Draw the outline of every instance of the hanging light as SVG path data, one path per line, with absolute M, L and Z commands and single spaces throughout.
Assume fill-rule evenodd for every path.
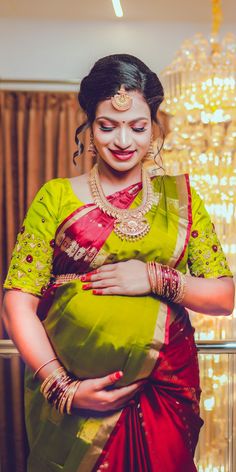
M 236 37 L 229 32 L 220 40 L 219 31 L 222 20 L 222 8 L 220 0 L 212 0 L 212 29 L 210 37 L 206 39 L 201 33 L 197 34 L 190 40 L 185 40 L 173 61 L 163 72 L 162 77 L 165 93 L 165 100 L 161 108 L 169 117 L 170 132 L 166 135 L 163 153 L 164 166 L 168 174 L 177 174 L 188 172 L 193 185 L 201 195 L 214 222 L 232 271 L 236 273 L 236 243 L 235 239 L 236 229 Z M 198 470 L 202 472 L 225 471 L 227 466 L 222 457 L 222 448 L 219 453 L 218 440 L 220 434 L 223 439 L 228 429 L 227 419 L 228 403 L 227 390 L 229 382 L 226 356 L 207 355 L 202 361 L 201 368 L 206 373 L 202 377 L 203 388 L 206 396 L 201 408 L 207 425 L 200 436 Z M 196 314 L 192 317 L 196 339 L 234 339 L 236 335 L 236 311 L 232 317 L 213 317 Z
M 117 17 L 123 17 L 123 12 L 122 7 L 120 1 L 121 0 L 112 0 L 114 10 Z
M 222 17 L 221 0 L 212 0 L 212 30 L 210 38 L 206 38 L 200 33 L 195 35 L 192 40 L 184 40 L 172 63 L 163 71 L 162 78 L 164 85 L 166 99 L 162 107 L 163 111 L 171 116 L 170 125 L 170 133 L 167 135 L 164 150 L 166 157 L 165 161 L 168 169 L 178 173 L 189 171 L 193 182 L 202 196 L 207 200 L 210 212 L 218 219 L 220 224 L 224 218 L 226 226 L 230 224 L 235 217 L 234 214 L 236 199 L 235 189 L 236 185 L 236 37 L 230 32 L 220 41 L 218 36 Z M 227 253 L 232 249 L 235 254 L 235 247 L 225 249 Z

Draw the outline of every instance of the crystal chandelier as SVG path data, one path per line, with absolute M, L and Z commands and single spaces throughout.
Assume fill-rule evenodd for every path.
M 212 0 L 212 30 L 209 40 L 201 34 L 196 34 L 193 39 L 184 41 L 171 64 L 163 70 L 162 76 L 165 92 L 165 100 L 162 106 L 162 110 L 171 117 L 170 122 L 170 131 L 166 137 L 164 148 L 164 161 L 167 172 L 176 174 L 184 172 L 190 173 L 192 183 L 207 203 L 207 207 L 217 226 L 219 236 L 223 242 L 226 253 L 234 255 L 231 265 L 232 269 L 236 271 L 235 255 L 236 251 L 235 237 L 236 169 L 236 37 L 229 32 L 220 42 L 219 35 L 219 30 L 222 19 L 221 0 Z
M 163 70 L 162 77 L 165 93 L 165 100 L 161 108 L 169 117 L 169 132 L 166 137 L 163 152 L 164 166 L 168 174 L 190 173 L 191 182 L 206 203 L 207 208 L 214 222 L 232 271 L 236 274 L 236 242 L 235 238 L 236 230 L 236 37 L 229 32 L 221 41 L 219 37 L 219 31 L 222 18 L 221 0 L 212 0 L 212 30 L 209 39 L 200 34 L 196 34 L 193 39 L 184 41 L 171 64 Z M 198 337 L 209 339 L 225 339 L 236 335 L 236 312 L 233 317 L 222 320 L 209 321 L 209 317 L 198 318 Z
M 162 111 L 168 115 L 169 131 L 166 136 L 162 155 L 165 169 L 168 174 L 177 174 L 188 172 L 192 183 L 203 199 L 214 222 L 232 271 L 236 274 L 236 102 L 236 37 L 229 32 L 220 41 L 219 32 L 222 19 L 221 0 L 212 0 L 212 30 L 209 38 L 205 38 L 202 34 L 196 34 L 193 39 L 184 41 L 171 64 L 163 72 L 162 77 L 165 93 L 165 100 L 161 107 Z M 218 439 L 220 430 L 224 439 L 227 435 L 228 428 L 225 411 L 229 410 L 226 391 L 230 382 L 229 370 L 226 355 L 206 355 L 201 364 L 203 386 L 205 390 L 205 399 L 201 407 L 202 415 L 207 423 L 201 434 L 197 458 L 198 472 L 225 472 L 229 469 L 227 461 L 222 455 Z M 196 329 L 196 339 L 236 339 L 236 309 L 231 317 L 216 317 L 193 314 L 192 323 Z

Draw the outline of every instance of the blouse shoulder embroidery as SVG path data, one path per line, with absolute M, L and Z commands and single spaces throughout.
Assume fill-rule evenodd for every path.
M 209 277 L 232 276 L 232 274 L 230 270 L 224 253 L 215 231 L 214 225 L 210 223 L 209 227 L 204 229 L 192 229 L 189 242 L 189 248 L 188 263 L 190 274 L 199 277 Z
M 13 253 L 7 277 L 4 284 L 4 288 L 22 288 L 22 290 L 29 291 L 34 294 L 39 295 L 43 294 L 50 279 L 52 266 L 52 256 L 53 248 L 55 243 L 53 238 L 49 243 L 33 234 L 35 233 L 28 232 L 24 226 L 22 226 L 17 238 L 16 244 Z

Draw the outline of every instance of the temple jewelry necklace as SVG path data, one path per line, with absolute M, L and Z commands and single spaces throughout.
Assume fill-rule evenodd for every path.
M 106 197 L 101 186 L 98 169 L 98 164 L 97 164 L 90 170 L 89 181 L 91 191 L 95 204 L 106 214 L 115 218 L 114 231 L 122 240 L 124 239 L 128 241 L 134 241 L 143 237 L 149 232 L 150 228 L 149 222 L 147 220 L 144 216 L 151 208 L 154 202 L 154 197 L 151 180 L 145 168 L 142 166 L 142 202 L 140 206 L 136 208 L 126 209 L 121 209 L 116 207 L 109 202 Z

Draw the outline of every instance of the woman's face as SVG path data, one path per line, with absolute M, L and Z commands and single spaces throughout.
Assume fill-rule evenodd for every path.
M 108 166 L 117 171 L 128 171 L 140 163 L 149 150 L 152 132 L 152 124 L 150 110 L 148 105 L 142 95 L 136 91 L 129 92 L 129 94 L 132 99 L 132 104 L 129 110 L 123 111 L 116 110 L 112 105 L 111 100 L 106 100 L 98 104 L 95 119 L 92 127 L 94 138 L 94 143 L 99 156 Z

